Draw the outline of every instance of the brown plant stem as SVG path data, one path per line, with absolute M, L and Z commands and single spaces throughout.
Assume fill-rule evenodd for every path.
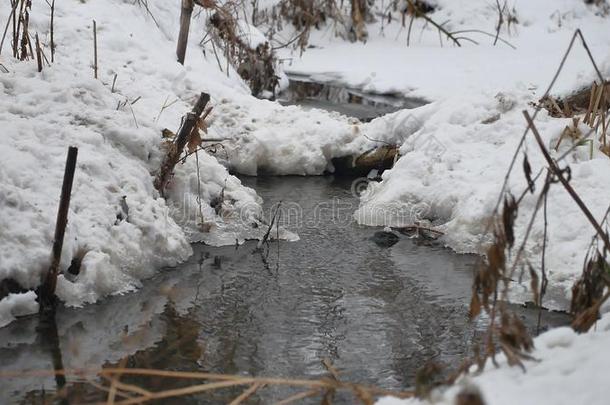
M 547 162 L 552 173 L 558 179 L 569 194 L 579 207 L 596 231 L 597 234 L 604 243 L 606 249 L 610 251 L 610 240 L 585 204 L 569 183 L 564 177 L 562 171 L 557 166 L 551 157 L 543 142 L 541 137 L 533 121 L 528 112 L 524 109 L 523 113 L 527 122 L 529 127 L 534 135 L 544 157 Z

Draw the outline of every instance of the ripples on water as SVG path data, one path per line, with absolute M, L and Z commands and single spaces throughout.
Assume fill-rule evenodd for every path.
M 118 364 L 125 357 L 127 366 L 179 370 L 236 373 L 248 375 L 315 378 L 326 374 L 320 359 L 330 358 L 345 380 L 373 384 L 389 389 L 403 389 L 411 386 L 415 371 L 429 360 L 456 365 L 466 353 L 476 330 L 466 319 L 474 257 L 457 255 L 439 246 L 422 245 L 403 236 L 392 248 L 379 247 L 369 239 L 377 229 L 357 225 L 350 217 L 359 202 L 350 192 L 350 181 L 328 177 L 244 178 L 265 199 L 267 214 L 279 199 L 285 207 L 302 207 L 301 214 L 284 216 L 283 223 L 301 236 L 300 242 L 271 242 L 266 260 L 256 250 L 256 243 L 218 248 L 196 245 L 194 257 L 176 269 L 168 269 L 145 283 L 142 290 L 79 309 L 60 309 L 57 316 L 59 346 L 65 367 L 93 368 Z M 37 318 L 28 318 L 0 329 L 0 370 L 52 369 L 52 349 L 39 343 L 47 337 L 36 336 Z M 0 403 L 12 402 L 35 403 L 43 396 L 52 397 L 57 384 L 52 378 L 2 378 L 0 382 Z M 71 402 L 104 400 L 105 396 L 84 382 L 68 378 Z M 192 381 L 171 382 L 156 378 L 123 377 L 125 381 L 155 390 L 172 388 L 196 383 Z M 223 403 L 239 394 L 238 390 L 226 390 L 213 394 L 177 399 L 174 403 Z M 252 403 L 266 403 L 285 397 L 294 391 L 269 387 L 252 399 Z M 533 326 L 536 313 L 523 312 Z M 543 321 L 562 322 L 545 314 Z M 338 403 L 350 401 L 340 397 Z

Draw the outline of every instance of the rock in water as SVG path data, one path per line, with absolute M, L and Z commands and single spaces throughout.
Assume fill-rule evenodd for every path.
M 370 239 L 376 244 L 381 247 L 391 247 L 399 241 L 399 236 L 392 232 L 390 232 L 383 230 L 385 231 L 379 231 L 374 233 L 373 237 Z

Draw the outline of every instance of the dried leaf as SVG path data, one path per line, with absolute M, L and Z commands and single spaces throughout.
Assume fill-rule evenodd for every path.
M 524 154 L 523 167 L 524 172 L 528 185 L 529 192 L 533 194 L 535 190 L 535 184 L 531 177 L 532 173 L 531 165 L 530 164 L 528 159 L 527 154 Z
M 457 395 L 455 401 L 455 405 L 485 405 L 485 402 L 479 390 L 474 386 L 465 386 Z
M 189 153 L 192 153 L 199 148 L 202 142 L 202 140 L 198 130 L 197 126 L 196 126 L 191 133 L 189 137 L 189 140 L 187 145 L 187 149 Z
M 500 342 L 515 353 L 520 353 L 522 350 L 529 351 L 533 348 L 533 341 L 523 323 L 519 317 L 512 313 L 504 312 L 502 315 L 500 331 Z
M 175 138 L 175 133 L 170 130 L 166 128 L 162 130 L 162 137 L 165 139 L 171 139 Z
M 514 197 L 510 194 L 504 198 L 504 205 L 502 215 L 504 233 L 509 249 L 513 246 L 515 240 L 514 235 L 514 231 L 513 229 L 515 220 L 517 216 L 518 205 Z
M 476 318 L 481 312 L 481 303 L 477 292 L 473 291 L 469 310 L 469 314 L 470 320 L 472 320 Z
M 581 313 L 594 305 L 602 296 L 605 285 L 603 278 L 605 263 L 603 256 L 600 252 L 596 252 L 593 256 L 589 258 L 585 264 L 581 277 L 577 280 L 572 288 L 572 298 L 570 310 L 572 314 L 576 317 Z
M 596 323 L 600 316 L 599 312 L 600 304 L 601 300 L 595 304 L 591 307 L 583 311 L 577 316 L 575 318 L 572 323 L 572 327 L 576 332 L 581 333 L 585 333 Z
M 536 272 L 532 266 L 528 263 L 529 270 L 531 281 L 530 286 L 532 291 L 534 303 L 538 306 L 541 306 L 539 291 L 539 278 Z

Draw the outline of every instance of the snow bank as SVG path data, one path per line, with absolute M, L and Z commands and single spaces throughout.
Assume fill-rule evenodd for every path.
M 606 404 L 608 400 L 608 388 L 605 373 L 610 357 L 610 351 L 606 348 L 610 337 L 610 315 L 606 314 L 597 324 L 594 330 L 578 336 L 571 328 L 564 327 L 551 330 L 534 339 L 535 349 L 532 354 L 536 361 L 525 361 L 526 373 L 518 367 L 508 367 L 504 354 L 500 354 L 496 357 L 500 368 L 495 368 L 491 360 L 487 361 L 485 370 L 481 375 L 462 376 L 455 385 L 444 390 L 437 390 L 432 393 L 430 400 L 402 400 L 386 397 L 377 401 L 377 405 L 455 404 L 457 395 L 463 390 L 474 391 L 480 394 L 487 405 L 538 404 L 580 404 L 599 405 Z
M 401 156 L 393 169 L 385 172 L 381 183 L 371 183 L 355 215 L 359 222 L 370 225 L 384 225 L 403 226 L 418 220 L 428 220 L 445 232 L 444 243 L 459 252 L 481 253 L 481 243 L 486 241 L 486 219 L 492 214 L 506 172 L 525 127 L 525 122 L 521 111 L 536 98 L 526 91 L 516 91 L 511 94 L 502 94 L 495 97 L 490 94 L 475 94 L 434 103 L 412 111 L 403 111 L 372 123 L 370 127 L 395 139 L 405 139 L 400 150 Z M 594 232 L 590 224 L 561 185 L 552 185 L 548 200 L 549 238 L 547 249 L 547 267 L 551 285 L 565 287 L 566 292 L 582 269 L 584 257 Z M 596 218 L 601 219 L 610 201 L 610 184 L 604 179 L 610 171 L 610 159 L 594 146 L 592 157 L 589 143 L 574 150 L 566 159 L 572 170 L 572 185 Z M 552 118 L 545 111 L 538 116 L 537 125 L 549 150 L 553 150 L 565 126 L 571 124 L 571 120 Z M 531 258 L 533 266 L 538 266 L 538 256 L 542 249 L 544 222 L 541 214 L 533 226 L 525 259 Z M 517 237 L 522 237 L 538 197 L 528 193 L 521 204 L 515 230 Z M 547 165 L 531 133 L 524 146 L 534 174 Z M 510 179 L 509 190 L 518 198 L 528 186 L 522 168 L 523 154 L 520 154 L 513 174 Z M 553 156 L 558 157 L 571 147 L 573 143 L 564 141 Z M 544 179 L 542 175 L 537 184 L 539 191 Z
M 161 267 L 177 265 L 191 254 L 190 241 L 204 241 L 211 244 L 233 243 L 258 236 L 265 230 L 258 226 L 261 200 L 254 191 L 245 187 L 211 156 L 203 152 L 199 153 L 200 191 L 197 185 L 197 167 L 194 155 L 178 168 L 168 191 L 170 201 L 160 198 L 151 182 L 162 158 L 161 131 L 164 127 L 176 130 L 184 113 L 189 111 L 200 91 L 212 93 L 213 105 L 230 97 L 235 105 L 255 105 L 257 101 L 234 72 L 228 77 L 218 70 L 214 57 L 208 62 L 194 38 L 188 48 L 186 68 L 175 62 L 175 43 L 180 7 L 162 2 L 149 2 L 149 9 L 122 0 L 81 2 L 73 1 L 57 3 L 55 13 L 56 62 L 38 74 L 34 61 L 20 62 L 4 55 L 11 52 L 6 42 L 2 62 L 9 73 L 0 72 L 0 124 L 5 135 L 0 138 L 0 240 L 0 279 L 13 279 L 26 289 L 36 288 L 49 264 L 55 219 L 68 144 L 79 147 L 78 162 L 60 268 L 67 269 L 73 258 L 85 254 L 78 276 L 67 274 L 59 276 L 57 294 L 68 305 L 78 305 L 93 302 L 106 295 L 127 292 L 140 286 L 140 280 L 151 276 Z M 30 18 L 30 30 L 39 34 L 44 45 L 49 43 L 49 10 L 44 2 L 34 2 Z M 93 79 L 92 60 L 92 19 L 98 23 L 99 80 Z M 3 324 L 13 318 L 19 298 L 1 300 L 0 318 Z M 197 19 L 192 34 L 203 34 L 203 19 Z M 5 21 L 10 10 L 4 6 L 0 10 L 0 21 Z M 208 232 L 200 232 L 201 213 Z M 197 200 L 201 192 L 201 211 Z

